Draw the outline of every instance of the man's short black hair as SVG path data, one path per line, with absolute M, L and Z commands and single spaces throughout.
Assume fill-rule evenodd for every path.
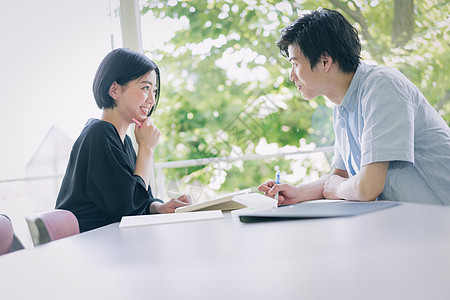
M 156 108 L 159 101 L 160 91 L 160 72 L 157 65 L 143 54 L 126 48 L 119 48 L 110 52 L 103 60 L 97 70 L 93 84 L 93 91 L 95 100 L 99 108 L 112 108 L 116 106 L 114 99 L 109 95 L 109 91 L 112 84 L 116 82 L 120 85 L 125 85 L 130 81 L 134 80 L 152 71 L 156 71 L 156 78 L 157 90 L 155 98 L 155 103 L 150 112 L 149 117 Z
M 360 58 L 361 46 L 357 30 L 337 11 L 326 9 L 315 10 L 300 17 L 281 31 L 280 39 L 276 42 L 283 56 L 288 57 L 288 45 L 298 46 L 303 54 L 309 61 L 312 69 L 316 66 L 322 56 L 326 54 L 338 63 L 340 70 L 346 73 L 350 73 L 355 71 L 360 63 Z

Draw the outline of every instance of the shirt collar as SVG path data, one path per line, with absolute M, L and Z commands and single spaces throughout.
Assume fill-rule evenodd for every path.
M 360 79 L 365 72 L 367 66 L 364 62 L 360 62 L 360 63 L 353 77 L 349 87 L 339 107 L 345 108 L 348 112 L 352 112 L 355 110 L 357 98 L 352 95 L 357 92 L 358 87 Z

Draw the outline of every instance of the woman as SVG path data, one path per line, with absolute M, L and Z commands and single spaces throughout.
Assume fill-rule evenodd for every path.
M 78 219 L 81 232 L 89 230 L 120 221 L 122 216 L 161 213 L 173 213 L 175 208 L 190 204 L 185 194 L 166 203 L 153 197 L 149 184 L 153 154 L 161 133 L 148 117 L 155 111 L 160 95 L 160 74 L 157 65 L 143 54 L 122 47 L 109 53 L 100 64 L 95 76 L 93 86 L 94 97 L 98 106 L 102 111 L 101 119 L 89 119 L 73 147 L 55 207 L 72 211 Z M 137 156 L 134 150 L 130 138 L 126 133 L 132 122 L 136 123 L 134 131 L 138 147 Z

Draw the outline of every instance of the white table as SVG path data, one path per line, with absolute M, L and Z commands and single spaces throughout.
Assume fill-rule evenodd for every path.
M 0 257 L 0 294 L 3 299 L 266 299 L 450 299 L 450 208 L 413 204 L 403 204 L 392 208 L 354 217 L 245 224 L 229 216 L 223 219 L 128 228 L 119 228 L 118 223 L 72 237 Z

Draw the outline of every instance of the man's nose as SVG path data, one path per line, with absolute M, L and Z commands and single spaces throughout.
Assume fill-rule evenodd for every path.
M 298 79 L 298 78 L 294 70 L 294 68 L 292 68 L 290 74 L 289 79 L 294 82 Z

